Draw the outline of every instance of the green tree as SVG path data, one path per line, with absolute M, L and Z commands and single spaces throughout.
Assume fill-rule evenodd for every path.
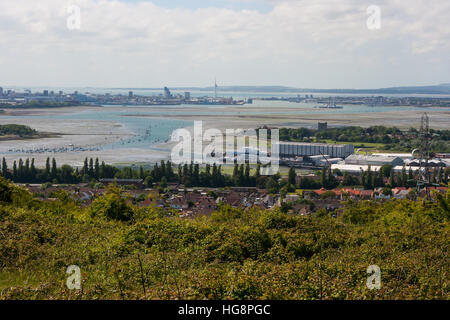
M 337 187 L 338 183 L 334 175 L 332 174 L 330 166 L 327 171 L 327 175 L 326 184 L 327 182 L 326 188 L 328 189 L 332 189 L 336 187 Z
M 92 158 L 90 158 L 89 163 L 88 174 L 90 178 L 94 178 L 94 163 Z
M 292 166 L 289 170 L 288 175 L 288 181 L 289 185 L 291 185 L 295 186 L 296 184 L 296 173 L 294 168 Z
M 238 164 L 236 162 L 234 165 L 232 177 L 234 178 L 232 179 L 236 179 L 238 178 L 239 168 Z
M 192 181 L 194 185 L 199 185 L 200 181 L 200 170 L 199 165 L 197 162 L 194 166 L 193 177 L 192 176 Z
M 49 156 L 46 160 L 45 173 L 45 179 L 48 180 L 50 179 L 50 173 L 51 167 L 50 162 L 50 160 Z
M 151 175 L 150 175 L 146 177 L 145 176 L 144 183 L 144 184 L 147 188 L 151 188 L 153 185 L 153 179 Z
M 406 168 L 407 167 L 403 166 L 401 174 L 401 182 L 403 187 L 406 187 L 408 183 L 407 178 Z
M 413 170 L 412 169 L 410 165 L 408 173 L 408 180 L 413 180 L 414 178 Z
M 52 180 L 57 179 L 57 166 L 55 158 L 52 159 L 51 176 Z
M 24 173 L 24 178 L 28 181 L 30 181 L 30 161 L 28 157 L 25 162 Z
M 97 179 L 101 178 L 100 177 L 100 170 L 99 159 L 97 158 L 95 159 L 94 172 L 94 177 Z
M 17 181 L 18 177 L 18 175 L 17 164 L 15 160 L 13 163 L 13 168 L 12 177 L 13 181 Z
M 392 188 L 395 188 L 396 187 L 395 176 L 393 168 L 392 167 L 390 172 L 389 179 L 389 183 Z
M 327 182 L 326 169 L 324 166 L 321 171 L 320 178 L 320 182 L 322 187 L 326 188 L 327 184 L 328 180 Z
M 247 163 L 245 167 L 244 181 L 244 185 L 246 186 L 250 186 L 250 165 Z
M 277 181 L 272 177 L 269 177 L 267 180 L 266 185 L 266 189 L 268 193 L 270 193 L 274 194 L 278 193 L 279 189 L 279 185 Z
M 160 185 L 161 187 L 166 188 L 167 186 L 167 179 L 164 175 L 161 180 Z
M 392 165 L 383 165 L 380 170 L 381 170 L 383 177 L 387 177 L 386 178 L 390 177 L 393 167 Z
M 255 181 L 259 179 L 261 175 L 260 174 L 261 170 L 261 166 L 258 162 L 254 176 L 255 180 Z
M 81 172 L 83 176 L 88 175 L 88 158 L 86 157 L 84 161 L 83 167 Z
M 5 157 L 3 157 L 2 162 L 2 175 L 4 178 L 8 178 L 9 176 L 7 163 Z
M 122 197 L 120 188 L 114 185 L 110 185 L 105 195 L 94 200 L 90 208 L 90 212 L 92 216 L 98 216 L 113 220 L 128 221 L 133 218 L 133 209 L 127 204 L 126 199 Z

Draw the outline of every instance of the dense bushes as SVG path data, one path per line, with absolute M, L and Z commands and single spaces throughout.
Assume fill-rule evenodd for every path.
M 393 201 L 378 205 L 372 202 L 348 203 L 340 217 L 306 217 L 283 214 L 279 209 L 270 211 L 250 210 L 244 211 L 223 206 L 209 218 L 182 219 L 162 209 L 133 207 L 119 189 L 112 187 L 106 196 L 97 198 L 90 208 L 81 208 L 61 194 L 55 202 L 38 202 L 31 200 L 22 190 L 9 201 L 0 203 L 0 299 L 45 299 L 52 298 L 95 299 L 434 299 L 449 298 L 449 223 L 448 209 L 450 193 L 434 202 Z M 81 266 L 83 291 L 70 291 L 65 287 L 66 267 L 73 264 Z M 382 289 L 373 291 L 366 289 L 367 267 L 373 264 L 379 265 L 382 273 Z M 0 179 L 0 196 L 6 199 L 13 186 Z
M 0 176 L 0 202 L 12 203 L 12 197 L 13 189 L 10 185 L 10 184 L 7 180 Z
M 120 188 L 116 186 L 110 186 L 107 193 L 102 197 L 96 198 L 91 205 L 90 212 L 92 216 L 104 217 L 108 219 L 124 221 L 129 221 L 133 216 L 133 208 L 126 203 L 126 199 L 122 197 Z

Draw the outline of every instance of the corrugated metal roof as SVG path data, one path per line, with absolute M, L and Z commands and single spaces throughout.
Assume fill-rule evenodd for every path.
M 394 157 L 398 157 L 404 159 L 412 159 L 413 157 L 411 153 L 372 153 L 373 156 L 377 156 Z
M 348 160 L 353 160 L 370 161 L 387 162 L 391 162 L 397 159 L 400 159 L 401 161 L 401 158 L 393 156 L 394 157 L 386 156 L 380 156 L 366 155 L 362 155 L 352 154 L 345 159 Z
M 343 147 L 352 144 L 334 144 L 320 143 L 316 143 L 298 142 L 293 142 L 279 141 L 278 144 L 287 145 L 300 145 L 317 146 L 336 146 Z
M 332 170 L 337 169 L 341 170 L 339 171 L 355 172 L 368 171 L 368 169 L 369 165 L 363 165 L 343 164 L 332 164 L 331 167 Z M 371 171 L 377 171 L 382 167 L 380 166 L 369 166 L 371 167 Z

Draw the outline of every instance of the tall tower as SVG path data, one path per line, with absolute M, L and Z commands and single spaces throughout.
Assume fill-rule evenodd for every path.
M 217 98 L 217 87 L 218 87 L 216 79 L 215 78 L 214 91 L 214 96 L 216 100 Z
M 418 177 L 417 186 L 419 190 L 430 185 L 430 180 L 428 164 L 429 160 L 429 151 L 430 145 L 432 138 L 429 128 L 429 118 L 427 113 L 423 113 L 421 120 L 421 125 L 419 135 L 420 142 L 419 151 L 419 170 Z

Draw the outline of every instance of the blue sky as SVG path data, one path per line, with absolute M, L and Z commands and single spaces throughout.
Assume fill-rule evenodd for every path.
M 271 3 L 267 0 L 119 0 L 125 2 L 151 2 L 156 5 L 167 8 L 187 8 L 191 9 L 216 7 L 217 8 L 224 8 L 236 10 L 241 10 L 245 9 L 250 10 L 254 10 L 265 13 L 270 11 L 273 7 L 273 3 Z

